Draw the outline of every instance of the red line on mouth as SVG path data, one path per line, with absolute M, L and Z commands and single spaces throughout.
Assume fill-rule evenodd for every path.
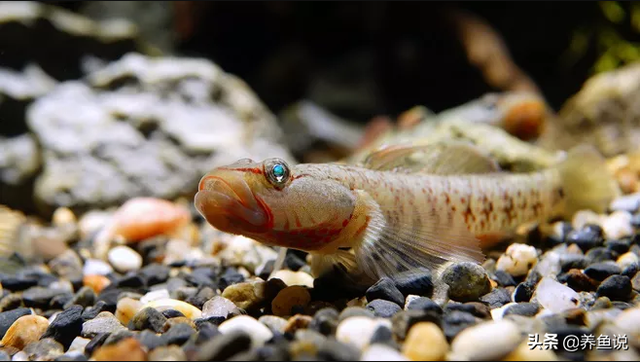
M 267 219 L 268 218 L 266 227 L 269 229 L 272 229 L 274 225 L 274 217 L 272 212 L 270 208 L 266 204 L 262 198 L 261 198 L 252 191 L 253 196 L 257 203 L 263 210 L 267 215 Z
M 220 170 L 234 171 L 243 172 L 250 172 L 256 174 L 263 174 L 263 172 L 262 168 L 257 167 L 253 168 L 231 168 L 219 167 Z

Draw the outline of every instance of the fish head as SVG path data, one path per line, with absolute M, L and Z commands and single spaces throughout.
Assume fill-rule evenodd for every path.
M 331 235 L 336 236 L 342 228 L 342 223 L 349 218 L 355 207 L 355 196 L 349 188 L 327 178 L 325 173 L 311 170 L 291 168 L 284 160 L 277 158 L 270 158 L 258 163 L 246 158 L 229 165 L 215 168 L 202 177 L 194 201 L 196 208 L 209 224 L 221 231 L 249 237 L 265 244 L 307 250 L 314 250 L 321 246 L 321 241 L 328 242 Z

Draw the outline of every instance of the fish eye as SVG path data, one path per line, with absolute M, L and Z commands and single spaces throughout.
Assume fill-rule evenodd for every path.
M 273 159 L 265 162 L 265 174 L 267 178 L 274 186 L 279 187 L 283 186 L 288 180 L 290 173 L 289 167 L 284 160 L 278 159 Z

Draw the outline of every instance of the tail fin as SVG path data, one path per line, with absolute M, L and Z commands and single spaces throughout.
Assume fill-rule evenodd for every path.
M 563 184 L 563 189 L 566 199 L 564 210 L 565 217 L 570 217 L 578 211 L 588 209 L 598 213 L 604 213 L 608 208 L 612 200 L 620 195 L 621 192 L 612 174 L 607 169 L 604 157 L 593 146 L 587 145 L 580 145 L 569 150 L 567 158 L 560 167 L 560 172 Z

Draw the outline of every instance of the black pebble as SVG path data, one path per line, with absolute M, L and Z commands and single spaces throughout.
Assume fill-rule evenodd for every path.
M 441 307 L 435 302 L 429 298 L 425 297 L 420 297 L 410 301 L 407 306 L 407 310 L 413 310 L 432 311 L 442 315 L 443 311 Z
M 529 302 L 532 297 L 536 287 L 536 283 L 531 281 L 526 281 L 519 284 L 516 288 L 514 294 L 514 302 L 520 303 L 521 302 Z
M 392 347 L 397 349 L 397 344 L 393 337 L 393 331 L 386 326 L 381 325 L 376 328 L 369 342 L 370 345 L 375 344 L 384 344 Z
M 339 315 L 339 321 L 343 321 L 347 318 L 355 316 L 363 316 L 373 318 L 375 317 L 374 313 L 370 310 L 362 307 L 358 307 L 354 306 L 352 307 L 348 307 L 342 310 Z
M 640 270 L 640 264 L 638 263 L 633 263 L 625 268 L 622 272 L 621 274 L 630 278 L 633 278 Z
M 185 315 L 181 312 L 177 310 L 173 309 L 167 309 L 162 311 L 162 315 L 167 319 L 179 317 L 184 317 Z
M 628 277 L 620 275 L 612 275 L 603 281 L 600 285 L 597 290 L 597 296 L 605 296 L 612 300 L 624 301 L 628 300 L 632 292 L 632 286 L 631 281 Z
M 407 310 L 405 311 L 401 311 L 395 314 L 392 318 L 392 326 L 394 334 L 401 340 L 405 339 L 409 329 L 418 322 L 431 322 L 439 326 L 442 326 L 442 315 L 432 311 L 428 312 L 419 310 Z
M 317 356 L 319 360 L 330 361 L 355 361 L 359 359 L 360 353 L 354 346 L 339 342 L 336 340 L 331 339 L 327 339 L 320 345 L 317 352 Z
M 102 346 L 110 335 L 110 333 L 103 333 L 96 335 L 85 347 L 85 354 L 91 356 L 96 349 Z
M 504 271 L 500 270 L 496 271 L 493 278 L 500 286 L 505 287 L 512 286 L 516 286 L 516 283 L 512 276 L 508 273 Z
M 74 339 L 81 334 L 83 321 L 82 316 L 83 307 L 75 305 L 60 313 L 49 326 L 41 338 L 47 338 L 49 337 L 54 339 L 63 345 L 66 351 L 68 349 Z
M 227 268 L 224 273 L 220 278 L 219 287 L 222 290 L 226 289 L 230 285 L 240 283 L 245 280 L 243 275 L 238 272 L 235 268 Z
M 162 338 L 154 332 L 148 330 L 144 330 L 135 337 L 140 341 L 140 343 L 144 346 L 150 351 L 160 346 L 164 345 L 164 342 Z
M 286 268 L 293 271 L 297 271 L 301 268 L 306 265 L 306 262 L 303 256 L 299 255 L 296 251 L 292 250 L 288 250 L 285 259 L 284 264 Z
M 377 299 L 381 299 L 389 301 L 395 303 L 401 307 L 403 307 L 404 303 L 404 295 L 399 291 L 394 283 L 391 279 L 387 277 L 383 277 L 366 291 L 365 295 L 367 299 L 371 301 Z
M 635 228 L 637 229 L 640 228 L 640 213 L 636 214 L 635 214 L 632 216 L 630 224 Z
M 431 296 L 433 292 L 433 287 L 432 274 L 430 270 L 425 268 L 420 268 L 407 276 L 403 276 L 397 280 L 395 282 L 396 287 L 405 297 L 409 295 L 427 296 Z
M 621 273 L 620 267 L 613 263 L 609 262 L 603 262 L 597 263 L 591 265 L 584 270 L 584 274 L 591 278 L 595 280 L 602 281 L 608 277 L 612 275 Z
M 127 338 L 134 337 L 137 335 L 128 330 L 117 330 L 119 331 L 110 334 L 106 340 L 105 339 L 104 345 L 111 345 L 119 342 Z
M 512 314 L 524 316 L 528 317 L 532 317 L 536 315 L 540 309 L 538 304 L 525 302 L 524 303 L 520 303 L 507 307 L 505 311 L 503 316 L 511 315 Z
M 488 305 L 492 309 L 501 307 L 506 304 L 511 302 L 511 297 L 506 289 L 502 288 L 494 288 L 492 291 L 480 297 L 480 301 Z
M 216 325 L 208 323 L 198 326 L 198 332 L 196 340 L 196 344 L 200 345 L 212 339 L 220 334 L 220 333 Z
M 139 274 L 141 274 L 146 280 L 146 285 L 150 286 L 166 282 L 169 277 L 170 270 L 168 267 L 155 263 L 146 266 L 140 270 Z
M 167 318 L 160 312 L 154 308 L 148 307 L 137 312 L 131 319 L 128 326 L 132 330 L 141 331 L 147 329 L 151 330 L 155 332 L 160 333 L 163 331 L 163 327 L 167 320 Z
M 189 325 L 184 323 L 180 323 L 173 326 L 166 332 L 161 336 L 165 344 L 170 345 L 181 345 L 188 341 L 191 336 L 197 332 Z
M 65 353 L 52 360 L 55 361 L 88 361 L 88 357 L 83 354 L 73 354 Z
M 14 322 L 19 318 L 23 316 L 31 314 L 31 310 L 28 308 L 20 308 L 0 313 L 0 339 L 2 339 L 7 331 Z
M 442 324 L 442 328 L 446 337 L 451 340 L 459 333 L 463 330 L 476 324 L 480 321 L 478 318 L 469 313 L 464 312 L 460 311 L 453 311 L 444 315 Z
M 137 289 L 145 287 L 145 281 L 143 277 L 137 274 L 130 273 L 116 280 L 115 285 L 119 288 L 132 288 Z
M 339 318 L 339 314 L 337 310 L 333 308 L 322 308 L 315 313 L 311 322 L 310 321 L 309 329 L 314 330 L 324 335 L 331 335 L 335 333 L 338 323 Z
M 471 314 L 479 318 L 486 319 L 490 317 L 490 309 L 485 305 L 481 303 L 477 302 L 461 303 L 450 301 L 445 305 L 444 311 L 446 315 L 447 314 L 456 311 L 460 311 Z
M 38 285 L 38 281 L 37 277 L 31 276 L 6 276 L 2 278 L 1 277 L 0 282 L 4 289 L 16 292 L 25 290 Z
M 609 240 L 605 241 L 604 246 L 606 247 L 613 252 L 619 255 L 623 254 L 629 251 L 629 250 L 631 243 L 631 239 L 627 238 L 623 238 L 625 239 L 613 240 Z
M 567 235 L 566 240 L 568 244 L 575 244 L 579 246 L 585 252 L 593 248 L 600 246 L 604 243 L 603 230 L 599 225 L 593 224 L 589 224 L 578 230 L 573 230 Z
M 209 300 L 216 296 L 216 292 L 211 288 L 207 286 L 200 288 L 196 294 L 187 298 L 185 301 L 190 304 L 193 305 L 199 309 L 202 309 L 203 305 Z
M 118 297 L 122 291 L 116 288 L 111 288 L 110 289 L 111 285 L 104 288 L 98 296 L 97 301 L 99 302 L 101 301 L 105 303 L 104 309 L 115 314 L 116 306 L 117 308 Z
M 375 316 L 385 318 L 390 318 L 396 313 L 402 310 L 402 308 L 396 304 L 392 302 L 385 300 L 381 299 L 377 299 L 370 302 L 366 305 L 366 308 L 372 311 Z
M 43 287 L 33 287 L 28 289 L 23 292 L 22 297 L 25 306 L 27 307 L 43 309 L 49 309 L 52 301 L 56 296 L 63 295 L 68 296 L 67 302 L 73 297 L 71 293 L 65 290 L 57 289 L 51 289 Z M 62 307 L 63 303 L 60 307 Z
M 585 255 L 591 264 L 613 260 L 615 259 L 614 253 L 610 250 L 604 247 L 597 247 L 588 251 Z
M 584 269 L 589 266 L 589 260 L 583 255 L 572 254 L 568 254 L 563 256 L 561 260 L 561 271 L 566 272 L 572 269 Z
M 226 318 L 222 316 L 210 316 L 212 317 L 204 318 L 199 318 L 194 320 L 194 324 L 195 323 L 197 328 L 201 328 L 201 326 L 207 324 L 211 324 L 217 326 L 218 326 L 223 322 L 227 319 Z
M 82 287 L 73 297 L 68 304 L 63 307 L 65 309 L 75 304 L 86 308 L 94 305 L 96 300 L 96 295 L 94 291 L 89 287 Z
M 90 320 L 95 318 L 100 313 L 104 311 L 107 311 L 107 306 L 105 302 L 103 301 L 98 301 L 95 305 L 86 309 L 85 310 L 82 314 L 83 321 L 84 320 Z
M 192 270 L 192 272 L 183 276 L 184 280 L 196 287 L 209 287 L 213 289 L 217 289 L 219 287 L 215 281 L 215 275 L 214 271 L 210 268 L 203 267 L 199 267 Z
M 201 361 L 220 361 L 227 360 L 231 357 L 239 353 L 250 349 L 251 345 L 251 339 L 249 335 L 244 332 L 238 331 L 231 331 L 231 332 L 219 335 L 203 344 L 197 354 L 195 359 Z

